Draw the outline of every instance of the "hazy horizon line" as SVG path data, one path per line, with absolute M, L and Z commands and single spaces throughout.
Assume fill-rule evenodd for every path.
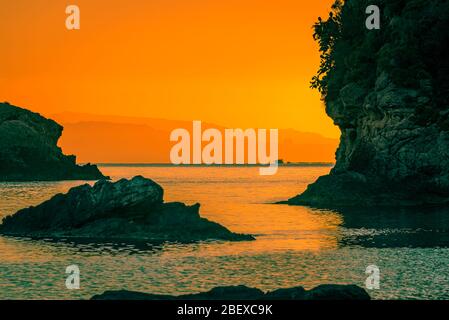
M 260 167 L 267 166 L 269 165 L 257 164 L 202 164 L 180 164 L 178 165 L 170 163 L 109 163 L 90 163 L 96 165 L 100 167 Z M 297 167 L 318 166 L 328 167 L 336 165 L 334 162 L 294 162 L 288 163 L 279 163 L 278 166 L 283 167 Z M 88 164 L 86 163 L 81 163 L 81 165 Z

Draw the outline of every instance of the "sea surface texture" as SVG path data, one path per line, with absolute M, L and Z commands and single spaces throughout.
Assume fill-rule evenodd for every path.
M 367 291 L 374 299 L 449 299 L 449 215 L 447 210 L 402 210 L 398 209 L 344 210 L 320 210 L 298 206 L 274 205 L 276 201 L 285 200 L 301 192 L 320 175 L 327 174 L 331 168 L 322 166 L 292 167 L 281 167 L 275 176 L 260 176 L 258 168 L 244 167 L 187 167 L 105 166 L 100 168 L 103 173 L 116 179 L 141 175 L 156 181 L 164 188 L 166 201 L 181 201 L 188 204 L 201 203 L 201 215 L 225 226 L 234 232 L 254 234 L 258 240 L 250 242 L 209 242 L 189 244 L 153 244 L 143 245 L 107 244 L 99 245 L 89 244 L 59 243 L 0 237 L 0 299 L 87 299 L 106 290 L 124 289 L 163 294 L 183 294 L 205 291 L 217 286 L 242 284 L 268 290 L 301 285 L 310 288 L 325 283 L 365 285 L 370 274 L 366 274 L 367 267 L 374 265 L 380 270 L 379 289 Z M 0 218 L 13 213 L 22 208 L 38 204 L 58 193 L 65 192 L 72 187 L 86 182 L 80 181 L 68 182 L 0 183 Z M 81 290 L 67 290 L 66 285 L 66 266 L 76 265 L 80 268 Z

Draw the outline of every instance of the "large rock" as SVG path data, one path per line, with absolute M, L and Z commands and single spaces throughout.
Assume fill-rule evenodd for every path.
M 21 237 L 64 239 L 103 241 L 111 241 L 115 240 L 126 241 L 175 241 L 184 242 L 215 239 L 220 240 L 254 240 L 252 236 L 248 235 L 234 234 L 221 225 L 200 217 L 199 212 L 200 205 L 187 206 L 181 203 L 163 203 L 163 188 L 151 180 L 138 176 L 130 180 L 123 179 L 114 183 L 102 179 L 93 186 L 87 184 L 72 188 L 67 194 L 59 194 L 37 206 L 23 209 L 11 216 L 5 217 L 0 227 L 0 234 Z
M 52 120 L 47 119 L 36 113 L 5 103 L 0 103 L 0 181 L 37 181 L 68 180 L 97 180 L 106 178 L 101 173 L 95 165 L 77 166 L 75 156 L 65 156 L 57 144 L 64 128 Z
M 206 292 L 201 293 L 176 296 L 151 294 L 122 290 L 116 291 L 107 291 L 102 294 L 92 297 L 92 300 L 370 300 L 369 294 L 363 289 L 354 285 L 322 285 L 308 291 L 301 287 L 297 287 L 277 290 L 265 293 L 259 289 L 242 286 L 218 287 Z
M 332 53 L 323 56 L 326 61 L 322 65 L 327 70 L 326 77 L 315 83 L 324 95 L 327 113 L 341 130 L 341 140 L 336 155 L 336 165 L 328 176 L 321 177 L 302 194 L 289 200 L 289 204 L 322 207 L 373 206 L 410 206 L 447 205 L 449 201 L 449 60 L 447 54 L 448 32 L 440 32 L 449 28 L 449 2 L 441 0 L 421 1 L 413 0 L 401 1 L 380 1 L 382 20 L 380 31 L 364 29 L 365 9 L 368 3 L 364 0 L 339 2 L 342 7 L 337 9 L 327 22 L 322 21 L 317 31 L 322 49 Z M 337 29 L 334 24 L 341 24 Z

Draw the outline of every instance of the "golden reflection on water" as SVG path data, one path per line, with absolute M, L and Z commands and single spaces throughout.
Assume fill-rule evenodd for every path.
M 181 201 L 190 204 L 201 203 L 201 216 L 224 225 L 234 232 L 254 234 L 258 239 L 252 242 L 230 243 L 220 243 L 206 246 L 200 253 L 205 255 L 273 252 L 287 250 L 312 250 L 331 249 L 337 247 L 338 227 L 342 221 L 339 215 L 329 211 L 325 212 L 303 207 L 294 207 L 270 204 L 276 201 L 283 200 L 301 191 L 318 176 L 329 172 L 329 167 L 296 168 L 284 167 L 279 169 L 278 174 L 273 176 L 259 176 L 257 168 L 180 168 L 136 167 L 101 167 L 102 171 L 114 180 L 141 175 L 154 180 L 162 185 L 165 191 L 165 201 Z M 68 181 L 64 182 L 6 183 L 0 184 L 0 217 L 14 212 L 24 207 L 37 204 L 51 197 L 57 193 L 63 193 L 73 186 L 86 182 Z M 10 261 L 33 260 L 38 261 L 46 259 L 40 254 L 34 254 L 37 244 L 28 242 L 21 242 L 0 238 L 0 251 L 3 259 Z
M 173 168 L 169 170 L 158 170 L 158 168 L 145 168 L 144 175 L 153 179 L 164 187 L 166 201 L 180 201 L 192 204 L 198 202 L 202 205 L 200 214 L 204 217 L 224 225 L 234 232 L 254 234 L 258 240 L 252 242 L 234 243 L 225 243 L 213 246 L 209 249 L 207 254 L 239 254 L 243 252 L 261 253 L 288 250 L 310 250 L 331 249 L 337 247 L 338 227 L 342 221 L 341 215 L 330 211 L 319 211 L 304 207 L 294 207 L 282 205 L 272 205 L 277 201 L 284 200 L 304 190 L 309 183 L 319 176 L 327 173 L 331 169 L 327 167 L 299 168 L 282 167 L 275 176 L 259 176 L 257 168 Z M 142 168 L 130 168 L 108 167 L 102 168 L 104 172 L 112 177 L 129 177 L 142 173 Z
M 34 246 L 31 243 L 10 238 L 0 237 L 0 249 L 1 247 L 0 256 L 0 260 L 4 263 L 22 263 L 26 261 L 31 262 L 44 262 L 52 257 L 42 255 L 38 249 Z
M 383 274 L 382 290 L 370 293 L 376 298 L 439 298 L 448 293 L 447 265 L 449 261 L 448 246 L 437 247 L 447 242 L 441 232 L 433 233 L 431 239 L 438 240 L 436 246 L 420 248 L 408 247 L 411 238 L 416 235 L 409 230 L 433 220 L 428 217 L 404 215 L 396 222 L 397 212 L 392 215 L 379 213 L 344 215 L 330 211 L 270 204 L 300 193 L 319 176 L 328 173 L 329 167 L 281 167 L 276 176 L 259 176 L 257 168 L 166 168 L 144 167 L 102 167 L 101 171 L 115 179 L 142 175 L 163 185 L 166 201 L 180 201 L 188 204 L 201 203 L 201 215 L 225 226 L 235 232 L 255 234 L 257 240 L 248 242 L 205 242 L 189 244 L 174 243 L 139 247 L 123 244 L 103 244 L 99 245 L 46 242 L 0 237 L 0 299 L 87 299 L 106 290 L 124 289 L 165 294 L 179 294 L 205 291 L 217 286 L 242 284 L 266 290 L 302 285 L 308 289 L 323 283 L 356 284 L 363 287 L 366 278 L 365 269 L 368 264 L 380 265 Z M 0 183 L 0 218 L 23 208 L 39 203 L 84 181 L 67 182 L 23 183 Z M 82 271 L 82 290 L 69 291 L 65 287 L 65 268 L 73 263 L 79 265 Z M 440 229 L 447 225 L 446 215 L 438 215 L 433 217 Z M 395 247 L 394 239 L 401 240 L 400 247 Z M 372 243 L 392 245 L 378 248 Z
M 259 176 L 257 168 L 173 168 L 135 167 L 102 167 L 102 171 L 114 180 L 141 175 L 154 180 L 162 185 L 165 191 L 165 201 L 180 201 L 188 204 L 201 203 L 201 216 L 224 225 L 234 232 L 254 234 L 257 240 L 248 242 L 205 242 L 193 244 L 168 244 L 158 247 L 141 249 L 103 244 L 98 246 L 48 242 L 0 237 L 0 271 L 0 277 L 9 280 L 5 283 L 0 283 L 0 298 L 12 295 L 16 297 L 42 298 L 85 298 L 108 289 L 121 289 L 125 284 L 129 289 L 174 294 L 196 292 L 200 286 L 206 288 L 226 284 L 246 284 L 264 288 L 274 288 L 291 283 L 297 285 L 296 278 L 302 274 L 314 279 L 321 278 L 317 266 L 309 268 L 308 264 L 301 267 L 292 254 L 298 252 L 315 261 L 315 253 L 337 249 L 339 228 L 342 221 L 338 214 L 331 212 L 322 212 L 303 207 L 294 207 L 271 204 L 300 192 L 318 176 L 328 172 L 330 168 L 281 168 L 276 176 Z M 81 181 L 47 183 L 0 183 L 0 216 L 11 214 L 24 207 L 38 204 L 58 193 L 64 193 L 74 186 L 85 183 Z M 73 263 L 79 264 L 84 271 L 84 278 L 90 289 L 77 293 L 67 292 L 60 280 L 66 267 Z M 304 279 L 302 285 L 308 285 Z

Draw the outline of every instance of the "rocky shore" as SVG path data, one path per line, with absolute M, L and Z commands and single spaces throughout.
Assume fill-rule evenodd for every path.
M 67 194 L 59 194 L 35 207 L 23 209 L 11 216 L 4 218 L 0 228 L 0 234 L 9 236 L 34 238 L 39 239 L 54 239 L 89 240 L 93 242 L 116 241 L 124 242 L 128 241 L 157 242 L 169 241 L 186 242 L 208 240 L 224 240 L 235 241 L 254 240 L 253 236 L 233 233 L 224 227 L 199 216 L 200 204 L 188 206 L 182 203 L 164 203 L 162 187 L 153 181 L 140 176 L 137 176 L 130 180 L 123 179 L 113 183 L 105 180 L 100 180 L 92 186 L 87 184 L 70 189 Z
M 106 178 L 95 165 L 88 164 L 81 166 L 76 164 L 76 158 L 73 154 L 68 156 L 63 154 L 57 144 L 64 128 L 54 121 L 43 117 L 36 113 L 5 103 L 0 103 L 0 181 L 47 181 L 70 180 L 97 180 Z
M 119 291 L 107 291 L 102 294 L 93 296 L 91 300 L 371 300 L 369 294 L 363 289 L 355 285 L 321 285 L 310 290 L 306 290 L 302 287 L 297 287 L 284 289 L 280 289 L 268 292 L 264 292 L 258 289 L 244 286 L 240 286 L 218 287 L 206 292 L 201 293 L 176 296 L 151 294 L 123 290 Z
M 366 1 L 337 2 L 333 11 L 327 20 L 321 18 L 315 26 L 315 38 L 320 46 L 322 54 L 321 68 L 311 84 L 323 94 L 327 114 L 341 130 L 340 144 L 336 154 L 336 164 L 330 174 L 320 178 L 302 194 L 287 201 L 288 204 L 321 207 L 422 206 L 449 205 L 449 60 L 447 54 L 448 33 L 439 32 L 449 27 L 449 2 L 440 0 L 420 1 L 410 0 L 399 5 L 395 2 L 382 1 L 382 27 L 378 30 L 365 30 L 358 26 L 363 24 Z M 417 23 L 408 24 L 409 20 Z

